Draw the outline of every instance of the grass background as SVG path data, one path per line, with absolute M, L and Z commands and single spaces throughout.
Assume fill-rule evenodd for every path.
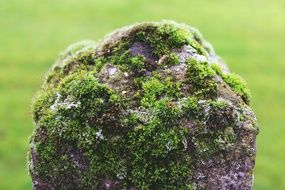
M 275 189 L 280 190 L 285 189 L 285 129 L 284 125 L 285 107 L 285 0 L 279 0 L 174 0 L 51 0 L 47 1 L 39 0 L 0 0 L 0 190 L 31 189 L 31 182 L 27 172 L 26 155 L 28 148 L 28 138 L 33 130 L 33 126 L 30 111 L 30 104 L 32 97 L 40 86 L 45 73 L 57 57 L 58 53 L 74 42 L 85 39 L 99 40 L 107 33 L 119 27 L 139 21 L 169 19 L 187 23 L 199 28 L 203 34 L 214 46 L 217 52 L 228 64 L 233 72 L 240 73 L 246 80 L 253 94 L 252 106 L 258 118 L 261 130 L 258 139 L 258 153 L 256 161 L 254 190 L 261 190 Z

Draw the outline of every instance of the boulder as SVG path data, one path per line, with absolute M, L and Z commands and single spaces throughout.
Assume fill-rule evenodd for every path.
M 34 99 L 32 107 L 35 130 L 31 137 L 28 163 L 34 189 L 126 189 L 130 190 L 149 189 L 184 189 L 241 190 L 253 189 L 253 173 L 256 151 L 256 138 L 258 127 L 255 115 L 250 107 L 250 93 L 243 79 L 239 76 L 230 72 L 226 65 L 209 44 L 196 29 L 184 24 L 179 24 L 169 21 L 139 23 L 119 29 L 108 35 L 99 43 L 88 41 L 76 43 L 63 52 L 46 76 L 43 86 Z

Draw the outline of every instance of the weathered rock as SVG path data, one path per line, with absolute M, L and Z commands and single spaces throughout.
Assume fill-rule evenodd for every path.
M 36 128 L 30 140 L 29 167 L 34 189 L 200 189 L 224 190 L 229 189 L 252 189 L 254 163 L 256 151 L 255 140 L 258 130 L 256 118 L 249 106 L 250 96 L 244 81 L 238 76 L 229 72 L 228 68 L 215 53 L 211 47 L 196 30 L 189 26 L 167 21 L 141 23 L 120 29 L 109 35 L 98 45 L 92 42 L 77 43 L 65 51 L 49 72 L 41 90 L 35 98 L 33 104 L 33 115 Z

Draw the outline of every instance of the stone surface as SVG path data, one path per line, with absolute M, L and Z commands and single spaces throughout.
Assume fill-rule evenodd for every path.
M 249 106 L 250 94 L 245 83 L 238 75 L 231 73 L 225 63 L 215 53 L 211 46 L 195 28 L 169 21 L 140 23 L 117 30 L 107 36 L 97 45 L 91 41 L 76 43 L 63 52 L 48 74 L 41 89 L 34 99 L 32 107 L 35 130 L 30 140 L 29 167 L 34 189 L 127 189 L 131 190 L 144 189 L 199 189 L 228 190 L 253 189 L 253 171 L 256 152 L 255 141 L 258 130 L 257 119 Z

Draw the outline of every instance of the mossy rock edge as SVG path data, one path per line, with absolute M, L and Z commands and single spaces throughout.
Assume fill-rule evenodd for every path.
M 250 93 L 243 79 L 239 76 L 230 72 L 226 65 L 215 53 L 211 46 L 196 29 L 184 24 L 179 24 L 169 21 L 138 23 L 115 31 L 107 36 L 98 44 L 92 41 L 85 41 L 74 44 L 64 51 L 48 73 L 41 89 L 34 98 L 32 106 L 35 129 L 30 141 L 30 150 L 28 154 L 29 171 L 32 179 L 34 189 L 125 189 L 134 190 L 143 189 L 252 189 L 253 171 L 256 152 L 255 143 L 258 127 L 255 115 L 249 106 L 250 100 Z

